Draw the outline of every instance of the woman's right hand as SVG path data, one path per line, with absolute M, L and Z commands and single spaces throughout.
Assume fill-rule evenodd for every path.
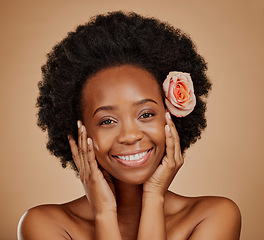
M 95 217 L 101 214 L 108 213 L 116 213 L 116 208 L 115 189 L 110 174 L 104 170 L 101 171 L 98 166 L 95 156 L 92 139 L 87 137 L 87 132 L 85 126 L 78 120 L 78 147 L 73 137 L 74 136 L 69 135 L 69 142 L 72 154 L 73 159 L 78 169 L 79 173 L 85 192 L 87 198 L 89 202 Z

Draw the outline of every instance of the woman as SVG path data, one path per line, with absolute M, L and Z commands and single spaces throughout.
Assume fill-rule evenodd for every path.
M 60 158 L 63 168 L 69 163 L 79 176 L 85 191 L 85 196 L 65 204 L 39 206 L 29 210 L 21 219 L 17 237 L 24 240 L 39 239 L 159 239 L 188 239 L 192 240 L 207 239 L 239 240 L 240 226 L 240 213 L 236 205 L 229 199 L 217 197 L 184 197 L 168 191 L 168 187 L 183 163 L 183 155 L 186 149 L 200 137 L 202 130 L 206 127 L 204 98 L 212 86 L 205 75 L 206 65 L 202 57 L 198 55 L 190 38 L 177 29 L 155 19 L 143 17 L 134 13 L 113 12 L 105 15 L 98 15 L 85 25 L 79 27 L 54 47 L 53 51 L 48 56 L 48 61 L 43 67 L 43 81 L 39 83 L 40 95 L 38 99 L 39 114 L 38 125 L 44 130 L 48 130 L 49 140 L 47 147 L 54 155 Z

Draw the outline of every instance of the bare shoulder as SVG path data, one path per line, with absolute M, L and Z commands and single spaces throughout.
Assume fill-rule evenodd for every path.
M 93 223 L 92 218 L 90 212 L 86 213 L 85 207 L 87 207 L 83 205 L 84 200 L 78 199 L 69 203 L 61 204 L 54 204 L 44 205 L 38 206 L 28 210 L 21 218 L 18 225 L 18 240 L 53 239 L 90 239 L 89 235 L 92 231 L 93 227 Z
M 221 197 L 202 197 L 197 199 L 196 208 L 197 213 L 202 215 L 202 217 L 195 228 L 191 236 L 190 240 L 198 239 L 202 239 L 206 236 L 210 239 L 223 239 L 238 240 L 240 235 L 241 221 L 241 216 L 240 211 L 237 205 L 231 200 L 227 198 Z
M 191 240 L 208 239 L 213 239 L 238 240 L 240 235 L 241 221 L 241 216 L 240 211 L 237 205 L 231 200 L 227 198 L 221 197 L 214 197 L 210 196 L 200 197 L 185 197 L 174 194 L 170 194 L 170 209 L 176 211 L 171 213 L 173 217 L 171 217 L 171 222 L 170 226 L 171 232 L 177 233 L 178 226 L 174 225 L 180 223 L 181 229 L 185 230 L 186 237 Z M 174 205 L 179 206 L 173 208 L 173 204 Z
M 239 216 L 240 218 L 240 212 L 238 206 L 230 199 L 223 197 L 217 197 L 213 196 L 215 197 L 202 197 L 196 198 L 197 203 L 197 207 L 199 207 L 203 210 L 208 209 L 208 214 L 216 215 L 219 216 L 223 215 L 231 217 L 235 217 L 235 218 Z
M 18 240 L 43 239 L 52 239 L 56 237 L 59 239 L 67 239 L 67 233 L 61 228 L 59 223 L 65 218 L 65 214 L 58 205 L 41 205 L 43 206 L 38 206 L 31 209 L 24 213 L 19 222 L 18 229 Z

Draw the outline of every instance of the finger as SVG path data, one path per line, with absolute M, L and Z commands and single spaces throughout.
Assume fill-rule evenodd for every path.
M 94 149 L 92 140 L 91 138 L 87 138 L 88 148 L 88 161 L 91 173 L 92 174 L 96 173 L 97 170 L 98 172 L 98 167 L 95 157 Z
M 111 176 L 106 170 L 102 169 L 101 171 L 104 177 L 108 183 L 113 183 Z
M 106 170 L 102 169 L 101 171 L 103 175 L 111 189 L 114 194 L 115 194 L 115 188 L 113 180 L 111 176 Z
M 88 177 L 89 178 L 90 173 L 90 169 L 88 161 L 88 153 L 87 138 L 87 134 L 86 129 L 84 125 L 82 125 L 83 130 L 82 128 L 81 141 L 81 145 L 82 157 L 84 169 L 84 176 Z
M 178 133 L 174 124 L 172 120 L 169 112 L 166 112 L 166 123 L 169 125 L 171 132 L 172 135 L 175 143 L 175 157 L 177 158 L 181 158 L 181 154 L 180 139 Z
M 166 125 L 165 128 L 166 144 L 166 154 L 167 158 L 166 160 L 169 165 L 170 166 L 174 166 L 175 164 L 175 158 L 174 160 L 175 152 L 175 144 L 174 139 L 172 135 L 170 126 L 168 125 Z
M 180 168 L 183 164 L 184 161 L 181 153 L 180 140 L 178 133 L 174 124 L 172 120 L 169 112 L 167 112 L 166 115 L 166 121 L 170 128 L 173 139 L 175 151 L 174 152 L 174 160 L 176 164 L 177 168 Z
M 68 137 L 70 148 L 72 153 L 72 157 L 77 168 L 80 173 L 80 167 L 81 169 L 80 162 L 79 153 L 78 148 L 76 142 L 73 137 L 72 135 L 68 135 Z
M 78 131 L 78 149 L 80 161 L 80 176 L 82 180 L 85 175 L 84 174 L 84 164 L 82 150 L 82 133 L 83 129 L 82 124 L 80 120 L 77 121 Z

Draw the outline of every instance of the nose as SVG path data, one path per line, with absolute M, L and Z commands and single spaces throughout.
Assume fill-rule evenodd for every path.
M 144 133 L 141 131 L 136 123 L 132 121 L 130 121 L 120 126 L 120 131 L 118 136 L 117 141 L 122 144 L 126 144 L 129 145 L 139 141 L 144 138 Z

